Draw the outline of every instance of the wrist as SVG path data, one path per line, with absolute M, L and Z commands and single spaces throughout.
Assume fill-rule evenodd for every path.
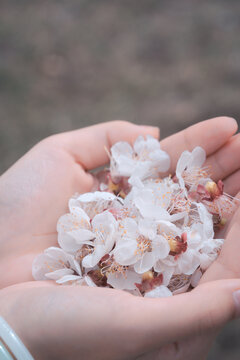
M 25 360 L 34 360 L 32 356 L 26 347 L 21 340 L 9 325 L 4 319 L 5 318 L 0 317 L 0 346 L 1 356 L 3 356 L 4 360 L 10 360 L 11 358 L 15 358 L 18 360 L 24 359 Z
M 14 355 L 17 360 L 21 359 L 32 360 L 34 355 L 34 359 L 36 354 L 35 349 L 37 346 L 37 341 L 38 337 L 35 331 L 35 327 L 32 327 L 26 314 L 26 305 L 24 309 L 25 297 L 18 296 L 19 289 L 18 289 L 20 285 L 16 285 L 0 290 L 0 338 L 5 346 L 6 344 L 9 349 Z M 30 356 L 24 356 L 22 355 L 16 356 L 16 354 L 26 354 L 29 352 Z M 22 292 L 24 295 L 24 290 Z

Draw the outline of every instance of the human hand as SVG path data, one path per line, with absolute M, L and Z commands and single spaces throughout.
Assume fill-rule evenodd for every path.
M 23 157 L 0 178 L 0 227 L 1 231 L 0 244 L 0 275 L 0 288 L 19 282 L 32 280 L 31 270 L 33 258 L 46 248 L 57 244 L 56 224 L 59 217 L 67 211 L 68 199 L 76 192 L 80 193 L 90 191 L 94 183 L 94 178 L 88 171 L 106 163 L 108 159 L 104 146 L 110 148 L 112 144 L 120 140 L 133 142 L 137 136 L 149 134 L 158 137 L 158 128 L 136 126 L 126 122 L 119 121 L 107 123 L 49 137 L 38 144 Z M 234 195 L 237 190 L 240 177 L 238 152 L 240 147 L 239 140 L 239 135 L 233 136 L 237 129 L 235 120 L 228 118 L 216 118 L 195 125 L 162 141 L 162 147 L 170 154 L 172 163 L 170 171 L 174 173 L 177 160 L 183 150 L 191 150 L 197 145 L 201 146 L 206 150 L 208 157 L 207 164 L 211 165 L 214 179 L 223 179 L 226 183 L 226 191 Z M 9 272 L 4 272 L 7 267 Z
M 56 226 L 58 218 L 67 211 L 68 200 L 77 192 L 82 193 L 90 191 L 94 184 L 94 176 L 87 171 L 108 163 L 109 159 L 104 147 L 111 148 L 113 143 L 122 140 L 132 142 L 140 135 L 150 134 L 155 137 L 159 137 L 159 129 L 146 126 L 139 126 L 121 121 L 114 121 L 70 132 L 55 135 L 45 139 L 35 146 L 6 172 L 0 179 L 0 288 L 19 282 L 32 280 L 32 263 L 35 256 L 46 248 L 57 244 L 57 237 Z
M 225 119 L 219 118 L 213 120 L 201 123 L 167 139 L 162 142 L 162 147 L 170 153 L 172 160 L 172 172 L 174 172 L 176 162 L 181 152 L 187 148 L 190 150 L 197 145 L 204 147 L 208 155 L 208 161 L 212 166 L 213 175 L 215 180 L 219 178 L 225 179 L 227 186 L 226 191 L 234 194 L 237 189 L 237 184 L 239 181 L 239 160 L 237 156 L 239 147 L 239 136 L 230 137 L 236 130 L 236 125 L 232 119 Z M 27 223 L 26 225 L 23 221 L 23 225 L 20 221 L 20 226 L 19 230 L 20 236 L 18 237 L 19 241 L 17 244 L 15 237 L 12 242 L 5 244 L 5 253 L 9 254 L 7 260 L 11 257 L 14 268 L 14 273 L 12 278 L 12 282 L 16 281 L 16 273 L 18 277 L 18 282 L 23 276 L 24 280 L 28 280 L 28 276 L 24 278 L 23 273 L 19 273 L 22 268 L 25 272 L 24 275 L 28 274 L 30 279 L 31 264 L 32 258 L 36 253 L 40 252 L 47 247 L 55 244 L 56 238 L 56 234 L 42 234 L 33 242 L 34 237 L 32 233 L 25 234 L 23 230 L 27 228 L 27 224 L 32 226 L 29 229 L 33 229 L 41 225 L 41 217 L 39 223 L 33 222 L 34 217 L 32 213 L 31 202 L 24 198 L 20 190 L 20 200 L 17 185 L 21 188 L 26 180 L 24 182 L 24 175 L 21 184 L 14 184 L 14 177 L 25 174 L 19 170 L 23 167 L 16 164 L 19 168 L 11 169 L 10 177 L 4 179 L 6 184 L 12 184 L 13 194 L 13 200 L 17 200 L 16 212 L 18 210 L 18 205 L 28 204 Z M 42 166 L 44 170 L 43 175 L 38 167 L 32 169 L 30 158 L 37 156 L 36 163 L 43 165 L 48 160 L 47 165 L 53 159 L 57 158 L 58 171 L 62 170 L 60 167 L 61 158 L 66 151 L 65 142 L 63 141 L 63 147 L 59 149 L 53 141 L 54 137 L 46 140 L 50 140 L 51 146 L 47 141 L 39 145 L 44 145 L 45 153 L 42 148 L 34 149 L 35 153 L 23 160 L 26 167 L 28 176 L 32 183 L 33 188 L 30 188 L 38 197 L 42 188 L 40 185 L 45 182 L 46 188 L 42 192 L 45 206 L 42 206 L 42 201 L 36 197 L 31 199 L 36 201 L 37 215 L 42 211 L 45 215 L 44 219 L 50 223 L 50 220 L 54 222 L 54 230 L 58 216 L 65 212 L 65 205 L 69 197 L 76 191 L 80 191 L 77 187 L 79 176 L 76 180 L 70 194 L 65 194 L 66 198 L 61 205 L 61 213 L 52 215 L 51 211 L 46 215 L 44 213 L 51 204 L 55 210 L 59 210 L 54 205 L 58 204 L 57 196 L 59 191 L 59 186 L 56 192 L 52 182 L 58 178 L 55 173 L 56 169 L 48 166 Z M 170 345 L 162 347 L 160 351 L 161 359 L 163 354 L 167 356 L 166 359 L 171 359 L 168 354 L 172 354 L 172 349 L 175 355 L 181 356 L 193 346 L 184 347 L 184 342 L 180 342 L 177 348 L 181 350 L 176 351 L 176 346 Z M 51 183 L 51 188 L 56 202 L 52 204 L 48 197 L 47 187 L 49 178 Z M 84 174 L 83 179 L 88 178 L 89 188 L 87 187 L 81 191 L 87 191 L 92 187 L 93 179 L 90 174 Z M 35 193 L 34 183 L 34 179 L 39 172 L 41 173 L 41 182 L 36 181 L 38 191 Z M 5 199 L 5 209 L 9 210 L 11 206 L 7 206 L 9 194 L 1 199 Z M 77 169 L 76 163 L 72 160 L 68 165 Z M 59 184 L 65 189 L 66 184 L 62 178 Z M 190 337 L 191 345 L 195 344 L 194 338 Z M 20 215 L 20 219 L 24 219 L 24 211 Z M 5 220 L 5 233 L 8 228 Z M 132 138 L 133 139 L 139 135 L 135 133 Z M 202 350 L 204 341 L 200 341 Z M 4 277 L 6 280 L 6 275 L 7 271 L 4 271 Z M 154 356 L 160 355 L 158 350 Z M 84 173 L 81 167 L 81 177 Z M 52 175 L 53 179 L 51 182 L 51 177 L 46 177 Z M 13 179 L 7 183 L 7 179 Z M 8 249 L 12 250 L 10 255 Z M 76 141 L 73 148 L 76 148 Z M 72 191 L 75 185 L 76 190 Z M 25 260 L 29 258 L 29 263 Z M 69 133 L 72 135 L 77 132 Z M 51 150 L 49 159 L 49 150 Z M 71 157 L 68 153 L 68 159 Z M 23 253 L 17 252 L 23 250 Z M 115 141 L 121 140 L 117 138 Z M 8 171 L 5 175 L 9 175 Z M 25 240 L 21 242 L 21 238 Z M 48 143 L 49 149 L 48 148 L 46 142 Z M 3 185 L 2 190 L 5 190 Z M 26 208 L 23 205 L 23 210 Z M 36 210 L 34 214 L 36 217 Z M 16 170 L 20 171 L 19 174 Z M 190 138 L 192 142 L 190 144 Z
M 5 319 L 27 347 L 35 360 L 55 359 L 62 360 L 101 360 L 148 359 L 179 360 L 202 359 L 208 348 L 205 342 L 206 336 L 211 336 L 217 328 L 233 318 L 240 315 L 240 298 L 237 307 L 233 297 L 233 292 L 240 289 L 240 280 L 208 282 L 198 287 L 191 292 L 168 298 L 154 299 L 136 297 L 128 293 L 114 289 L 82 286 L 58 286 L 51 282 L 28 282 L 11 286 L 0 290 L 0 315 Z
M 230 279 L 239 278 L 240 272 L 239 258 L 240 248 L 239 238 L 240 230 L 240 208 L 238 208 L 224 231 L 225 239 L 221 252 L 219 256 L 204 274 L 199 285 L 194 291 L 202 290 L 202 286 L 207 286 L 214 299 L 214 290 L 212 287 L 217 280 L 223 284 L 231 284 L 232 280 L 224 281 L 222 279 Z M 145 354 L 138 359 L 146 360 L 172 360 L 183 360 L 188 359 L 201 360 L 206 358 L 210 348 L 217 334 L 221 328 L 220 323 L 219 326 L 194 335 L 192 334 L 181 341 L 177 341 L 174 345 L 170 343 L 152 352 Z M 240 199 L 240 192 L 238 193 L 240 186 L 240 182 L 239 159 L 237 160 L 240 144 L 240 136 L 236 135 L 219 151 L 207 160 L 207 165 L 211 165 L 213 178 L 216 181 L 224 178 L 225 188 L 227 193 Z M 209 313 L 209 321 L 216 324 L 214 312 Z M 215 298 L 216 311 L 220 311 L 217 302 L 219 298 Z

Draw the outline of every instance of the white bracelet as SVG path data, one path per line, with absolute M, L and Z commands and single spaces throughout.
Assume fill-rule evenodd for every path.
M 10 351 L 11 355 L 12 355 L 18 360 L 34 360 L 30 353 L 20 339 L 7 323 L 1 316 L 0 319 L 0 340 Z

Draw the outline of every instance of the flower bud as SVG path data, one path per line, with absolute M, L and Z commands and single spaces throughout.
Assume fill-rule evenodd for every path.
M 175 256 L 185 252 L 187 249 L 187 234 L 185 233 L 183 233 L 181 237 L 177 236 L 174 238 L 169 238 L 168 240 L 170 248 L 169 256 L 170 255 Z
M 208 181 L 205 186 L 205 189 L 208 191 L 212 198 L 215 198 L 221 195 L 221 192 L 217 184 L 213 181 Z
M 221 226 L 225 226 L 225 225 L 227 221 L 227 219 L 225 218 L 221 218 L 220 224 Z
M 142 281 L 148 280 L 152 280 L 154 277 L 153 272 L 152 271 L 148 271 L 142 274 Z

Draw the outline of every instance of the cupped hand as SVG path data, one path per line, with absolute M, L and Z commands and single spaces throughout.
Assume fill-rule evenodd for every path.
M 90 191 L 94 183 L 94 178 L 88 171 L 107 163 L 109 159 L 105 148 L 109 149 L 114 143 L 121 140 L 132 142 L 140 135 L 149 134 L 158 138 L 159 134 L 158 129 L 146 126 L 138 126 L 124 121 L 115 121 L 52 136 L 39 143 L 7 171 L 0 179 L 0 288 L 19 282 L 32 280 L 31 270 L 33 258 L 46 248 L 57 244 L 56 224 L 59 217 L 68 211 L 67 207 L 68 199 L 76 192 L 81 193 Z M 211 166 L 214 179 L 223 179 L 226 183 L 226 191 L 234 195 L 238 190 L 240 175 L 240 161 L 238 154 L 240 147 L 240 135 L 234 135 L 237 130 L 236 121 L 230 118 L 221 117 L 202 122 L 174 135 L 167 138 L 161 142 L 162 146 L 171 156 L 171 167 L 170 172 L 174 173 L 177 161 L 181 153 L 186 149 L 191 150 L 198 145 L 205 149 L 208 157 L 207 164 Z
M 58 218 L 68 211 L 68 201 L 76 192 L 81 193 L 90 191 L 94 184 L 94 177 L 87 171 L 105 164 L 109 161 L 106 149 L 111 147 L 115 142 L 122 140 L 132 142 L 140 135 L 149 134 L 158 138 L 160 129 L 146 126 L 139 126 L 122 121 L 115 121 L 70 132 L 55 135 L 45 139 L 34 147 L 5 173 L 0 177 L 0 288 L 14 283 L 32 280 L 31 270 L 33 258 L 47 247 L 57 245 L 57 237 L 56 226 Z
M 28 282 L 11 286 L 0 290 L 0 315 L 5 319 L 27 347 L 35 360 L 57 359 L 62 360 L 112 360 L 149 359 L 153 360 L 202 359 L 208 348 L 205 341 L 206 336 L 212 335 L 217 328 L 233 318 L 240 315 L 240 301 L 237 307 L 232 293 L 240 290 L 240 280 L 210 282 L 200 286 L 191 292 L 169 298 L 155 299 L 139 298 L 119 290 L 102 288 L 95 288 L 84 286 L 58 286 L 50 282 Z M 200 339 L 201 347 L 194 343 L 195 338 Z
M 31 264 L 35 255 L 48 247 L 56 244 L 57 235 L 55 231 L 56 222 L 60 215 L 67 211 L 67 200 L 73 193 L 89 191 L 93 187 L 94 177 L 85 171 L 106 163 L 107 159 L 104 146 L 110 147 L 114 142 L 121 140 L 132 141 L 140 134 L 149 134 L 157 136 L 157 129 L 145 127 L 138 127 L 132 124 L 121 122 L 113 122 L 50 137 L 39 144 L 2 176 L 0 186 L 1 215 L 0 219 L 2 232 L 0 243 L 1 248 L 0 281 L 1 285 L 5 286 L 22 281 L 27 281 L 31 279 Z M 200 286 L 190 294 L 185 294 L 174 297 L 174 304 L 172 299 L 156 300 L 144 299 L 144 304 L 152 304 L 147 308 L 143 309 L 145 315 L 140 316 L 146 325 L 146 318 L 150 319 L 148 324 L 157 317 L 154 308 L 155 303 L 161 313 L 157 319 L 155 336 L 159 336 L 159 326 L 163 326 L 172 321 L 178 329 L 174 336 L 162 339 L 152 336 L 154 332 L 149 326 L 150 338 L 156 339 L 156 343 L 151 343 L 137 351 L 146 354 L 138 358 L 164 359 L 197 359 L 196 354 L 202 359 L 209 347 L 209 340 L 215 328 L 231 318 L 233 313 L 232 290 L 240 287 L 238 283 L 224 282 L 215 283 L 209 281 L 224 277 L 236 277 L 237 271 L 231 269 L 231 261 L 228 261 L 228 266 L 219 266 L 217 262 L 206 272 L 202 282 L 207 281 L 205 286 Z M 229 118 L 217 118 L 200 123 L 162 141 L 162 147 L 170 154 L 172 162 L 171 172 L 174 173 L 177 160 L 183 150 L 191 150 L 198 145 L 202 146 L 206 151 L 208 156 L 207 164 L 211 166 L 214 180 L 223 179 L 226 185 L 226 191 L 234 196 L 239 189 L 240 171 L 240 162 L 238 156 L 240 145 L 239 135 L 234 135 L 237 129 L 236 122 Z M 230 251 L 234 257 L 237 266 L 237 255 L 234 251 L 236 242 L 232 237 L 224 246 L 220 259 L 227 259 Z M 50 292 L 49 284 L 26 283 L 18 286 L 29 286 L 38 299 L 42 301 L 35 287 L 47 288 Z M 215 295 L 219 300 L 218 291 L 222 291 L 221 298 L 228 299 L 224 306 L 220 307 L 212 301 Z M 203 313 L 199 311 L 206 298 L 211 309 L 203 307 Z M 166 310 L 169 315 L 168 320 L 159 322 Z M 201 319 L 207 322 L 202 332 L 198 320 L 202 324 Z M 90 291 L 78 289 L 69 290 L 62 286 L 64 292 L 75 291 Z M 180 322 L 176 312 L 183 315 L 185 319 Z M 197 307 L 191 310 L 190 302 L 196 303 Z M 186 320 L 188 318 L 190 331 L 184 332 L 187 327 Z M 110 291 L 107 289 L 95 289 L 94 291 Z M 192 331 L 195 324 L 200 331 Z M 53 300 L 54 307 L 58 310 L 58 299 L 56 305 Z M 53 293 L 60 291 L 54 286 Z M 60 320 L 62 313 L 59 309 L 58 316 Z M 131 307 L 125 300 L 126 308 Z M 24 296 L 23 304 L 28 302 Z M 187 339 L 179 341 L 183 336 Z M 160 348 L 153 352 L 152 348 Z M 101 295 L 96 293 L 93 297 Z M 83 308 L 79 306 L 80 313 Z M 166 331 L 161 327 L 162 333 Z M 19 288 L 20 298 L 22 293 Z M 213 296 L 209 299 L 209 293 Z M 172 328 L 168 331 L 172 333 Z

